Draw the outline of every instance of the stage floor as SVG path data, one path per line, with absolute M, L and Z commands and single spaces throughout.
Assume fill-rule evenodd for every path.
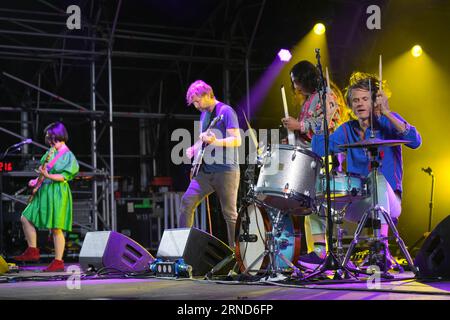
M 392 273 L 396 278 L 388 281 L 383 279 L 380 283 L 370 282 L 361 277 L 359 281 L 351 280 L 324 280 L 308 282 L 301 281 L 271 280 L 263 279 L 255 281 L 206 280 L 202 278 L 184 279 L 174 279 L 147 277 L 137 278 L 110 278 L 84 279 L 78 280 L 77 276 L 69 272 L 61 273 L 44 273 L 40 270 L 45 266 L 21 267 L 19 273 L 11 273 L 0 276 L 0 299 L 49 300 L 414 300 L 450 300 L 450 281 L 440 281 L 420 282 L 414 279 L 412 272 Z M 77 269 L 78 264 L 67 264 L 66 268 L 72 266 Z

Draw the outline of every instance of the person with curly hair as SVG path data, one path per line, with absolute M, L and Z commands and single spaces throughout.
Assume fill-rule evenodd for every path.
M 295 144 L 303 148 L 311 149 L 311 142 L 316 129 L 323 124 L 323 109 L 320 102 L 319 81 L 319 72 L 315 65 L 306 60 L 302 60 L 293 66 L 290 72 L 291 84 L 295 95 L 303 101 L 300 112 L 297 118 L 289 117 L 281 119 L 283 126 L 288 130 L 294 132 L 296 139 Z M 309 227 L 306 233 L 309 252 L 299 258 L 298 264 L 309 269 L 314 269 L 319 265 L 323 263 L 326 255 L 326 221 L 325 212 L 322 211 L 305 217 L 305 228 Z M 340 124 L 349 119 L 352 114 L 346 111 L 345 104 L 342 94 L 339 89 L 334 83 L 330 83 L 330 90 L 326 93 L 327 113 L 327 119 L 330 132 L 333 132 Z M 286 139 L 282 139 L 282 143 L 287 143 Z
M 354 143 L 371 138 L 373 126 L 375 138 L 386 140 L 409 140 L 405 146 L 412 149 L 418 148 L 421 144 L 421 137 L 418 130 L 397 113 L 390 110 L 387 94 L 388 90 L 385 84 L 381 86 L 376 76 L 360 72 L 356 72 L 351 75 L 348 87 L 346 91 L 346 98 L 348 105 L 356 116 L 357 120 L 350 120 L 341 125 L 329 136 L 329 152 L 342 152 L 338 145 Z M 378 203 L 388 211 L 395 224 L 401 213 L 402 182 L 403 174 L 402 145 L 379 147 L 377 160 L 380 164 L 377 177 Z M 372 181 L 370 167 L 371 161 L 369 153 L 363 148 L 351 148 L 346 151 L 347 172 L 367 177 Z M 369 197 L 364 200 L 351 203 L 347 208 L 345 218 L 350 221 L 357 222 L 361 219 L 363 213 L 371 207 L 371 198 Z M 324 155 L 324 135 L 317 131 L 312 140 L 312 150 L 319 155 Z M 388 249 L 388 224 L 382 216 L 380 233 L 384 241 L 384 245 L 388 262 L 393 262 Z M 389 263 L 386 268 L 390 267 Z

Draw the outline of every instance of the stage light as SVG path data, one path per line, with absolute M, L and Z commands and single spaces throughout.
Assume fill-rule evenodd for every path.
M 315 33 L 315 34 L 320 35 L 324 34 L 326 30 L 325 25 L 321 23 L 317 23 L 314 27 L 313 29 Z
M 415 45 L 411 50 L 411 54 L 415 57 L 417 58 L 418 57 L 422 55 L 423 51 L 420 45 Z
M 282 49 L 278 52 L 278 56 L 281 61 L 286 62 L 290 61 L 290 60 L 292 56 L 289 50 L 285 49 Z

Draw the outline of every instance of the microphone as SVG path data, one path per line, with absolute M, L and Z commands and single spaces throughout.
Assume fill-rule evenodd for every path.
M 429 166 L 428 168 L 424 169 L 426 168 L 422 168 L 422 172 L 423 171 L 429 174 L 430 176 L 432 174 L 432 170 Z
M 30 144 L 32 141 L 32 139 L 27 139 L 25 140 L 24 140 L 18 143 L 13 145 L 11 148 L 17 148 L 23 146 L 21 145 Z

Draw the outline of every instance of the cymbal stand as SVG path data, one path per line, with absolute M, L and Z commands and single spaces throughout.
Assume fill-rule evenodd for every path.
M 344 207 L 342 209 L 338 210 L 337 210 L 333 208 L 331 210 L 333 214 L 332 215 L 333 222 L 336 226 L 336 230 L 337 234 L 336 239 L 336 254 L 339 261 L 342 261 L 344 257 L 344 250 L 342 241 L 345 230 L 342 227 L 343 221 L 347 207 L 353 202 L 349 201 L 351 202 L 346 203 Z M 321 208 L 321 207 L 325 209 L 326 209 L 326 203 L 320 203 L 319 207 L 318 208 L 318 214 L 320 214 Z
M 352 203 L 350 202 L 345 205 L 343 209 L 336 211 L 336 213 L 333 218 L 334 220 L 334 224 L 336 224 L 337 237 L 336 238 L 336 253 L 339 260 L 339 261 L 343 261 L 344 255 L 344 250 L 342 241 L 343 239 L 344 233 L 344 229 L 342 228 L 343 220 L 347 207 Z
M 306 276 L 304 280 L 308 280 L 314 278 L 323 274 L 327 271 L 334 271 L 334 279 L 342 279 L 341 274 L 344 270 L 346 275 L 350 274 L 353 270 L 348 269 L 346 265 L 342 265 L 341 263 L 335 255 L 333 251 L 333 223 L 331 215 L 330 181 L 329 156 L 329 135 L 327 115 L 326 93 L 327 89 L 320 60 L 320 49 L 316 48 L 315 50 L 318 63 L 317 68 L 319 72 L 319 95 L 323 113 L 323 122 L 322 126 L 324 135 L 324 146 L 326 186 L 327 216 L 327 231 L 328 247 L 327 254 L 323 263 L 312 273 Z
M 372 264 L 382 265 L 384 269 L 382 275 L 387 278 L 391 278 L 386 269 L 386 248 L 382 240 L 388 240 L 382 238 L 380 234 L 381 224 L 380 216 L 382 216 L 388 224 L 392 232 L 412 271 L 417 275 L 418 270 L 413 261 L 391 218 L 389 213 L 383 207 L 378 204 L 378 193 L 377 189 L 378 181 L 378 172 L 379 162 L 377 161 L 378 153 L 377 147 L 370 147 L 368 150 L 371 158 L 372 188 L 371 192 L 372 206 L 363 215 L 359 223 L 353 239 L 348 249 L 342 264 L 346 265 L 349 261 L 354 248 L 360 240 L 360 236 L 369 217 L 373 220 L 373 240 L 373 245 L 370 251 L 369 262 Z

